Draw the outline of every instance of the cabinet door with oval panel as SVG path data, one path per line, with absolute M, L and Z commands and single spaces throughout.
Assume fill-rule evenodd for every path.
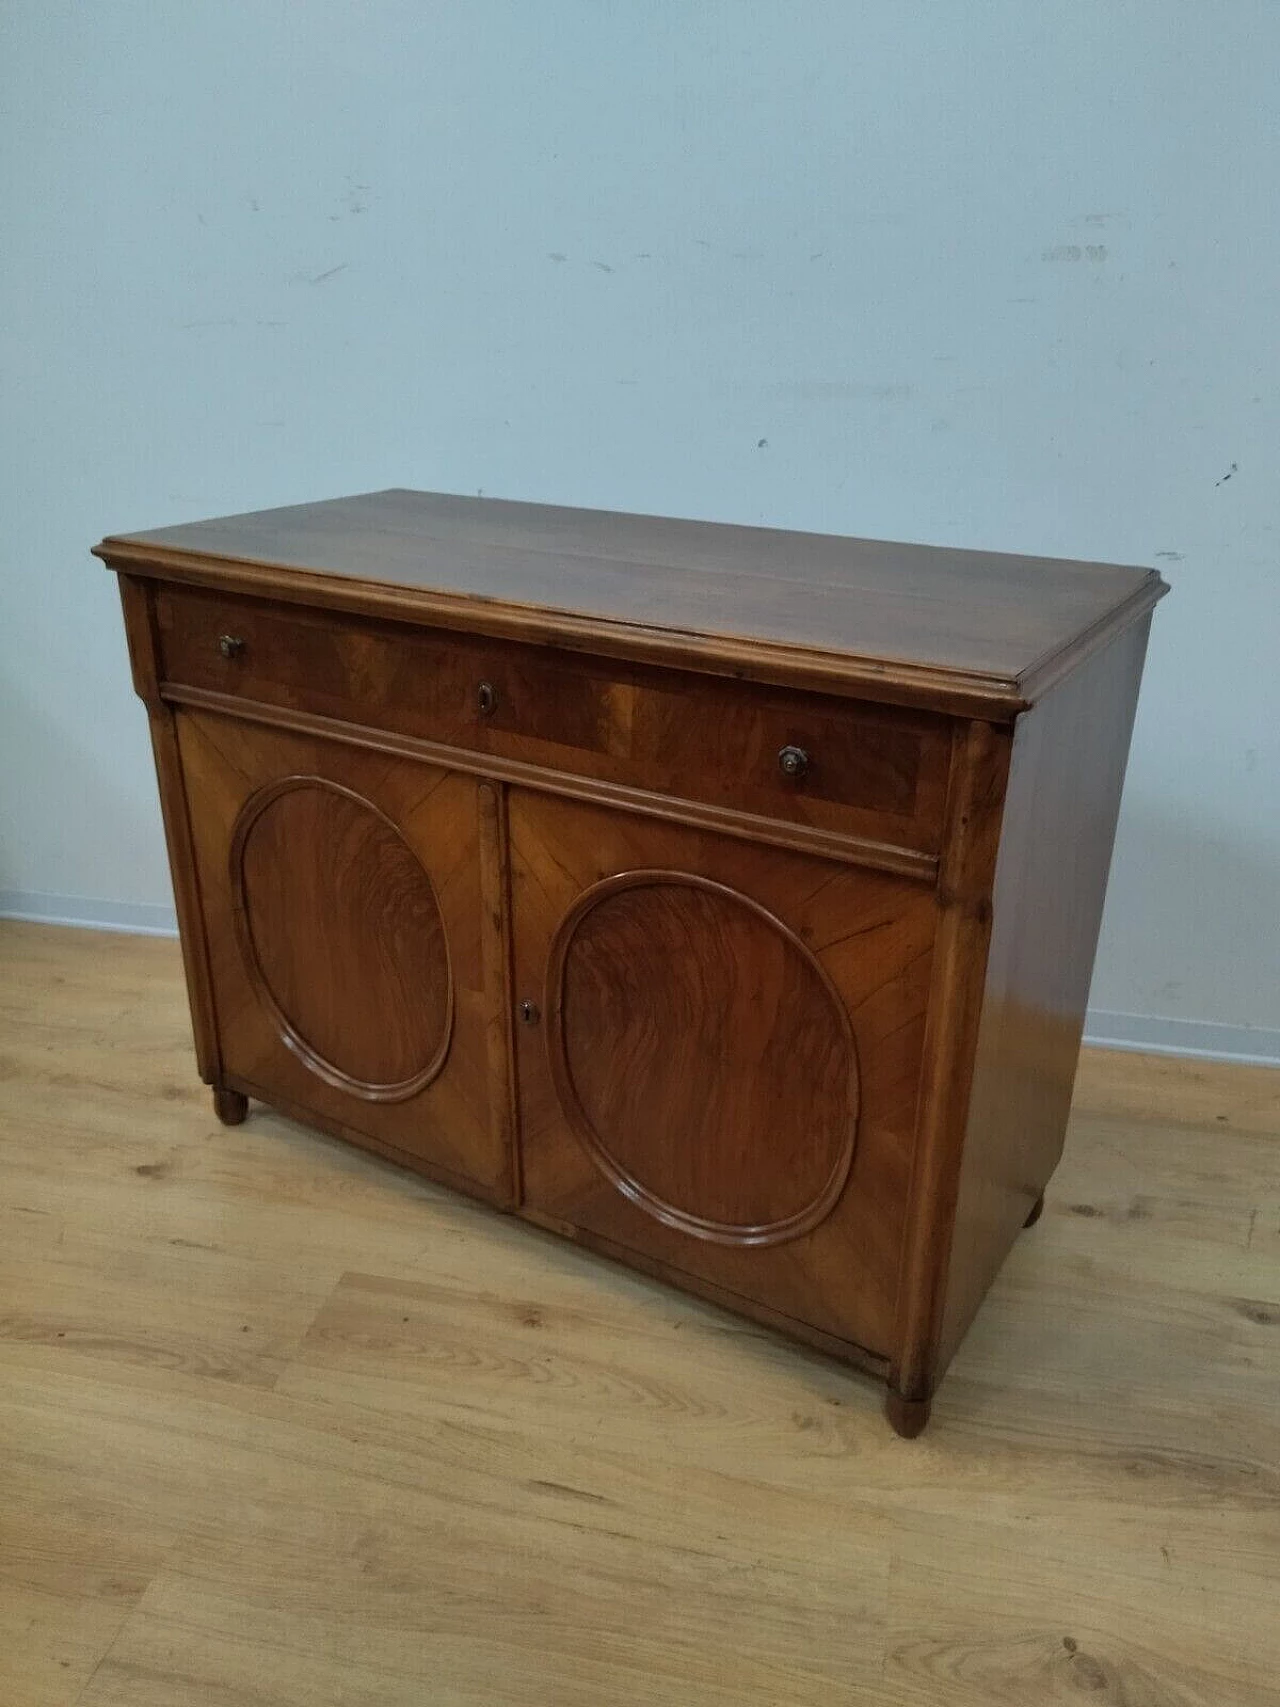
M 837 1343 L 884 1356 L 891 1346 L 897 1270 L 906 1206 L 935 917 L 933 889 L 917 880 L 608 809 L 513 789 L 509 806 L 523 1187 L 526 1211 L 556 1228 L 774 1320 L 790 1317 Z
M 503 960 L 483 922 L 504 894 L 501 800 L 493 786 L 438 767 L 207 711 L 181 711 L 177 721 L 225 1081 L 234 1088 L 319 1117 L 334 1129 L 503 1202 L 511 1196 L 510 1109 L 505 1093 L 506 997 Z

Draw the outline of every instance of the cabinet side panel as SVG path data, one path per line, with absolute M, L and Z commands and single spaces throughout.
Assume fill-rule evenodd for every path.
M 995 881 L 992 930 L 936 1370 L 945 1368 L 1060 1158 L 1067 1123 L 1150 618 L 1131 627 L 1017 722 Z

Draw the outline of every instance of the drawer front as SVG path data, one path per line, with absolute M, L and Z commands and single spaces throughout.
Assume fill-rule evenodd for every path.
M 215 592 L 160 585 L 155 594 L 163 677 L 168 684 L 210 690 L 402 734 L 469 751 L 930 853 L 940 845 L 949 749 L 948 722 L 928 714 L 598 658 L 534 645 L 368 619 Z

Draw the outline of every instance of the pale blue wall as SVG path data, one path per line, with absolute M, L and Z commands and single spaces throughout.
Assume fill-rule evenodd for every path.
M 2 93 L 0 550 L 3 554 L 3 889 L 165 906 L 169 895 L 142 715 L 129 693 L 113 585 L 85 551 L 102 532 L 396 484 L 1161 565 L 1176 585 L 1157 618 L 1093 1002 L 1132 1015 L 1279 1028 L 1280 733 L 1275 592 L 1280 139 L 1274 88 L 1280 9 L 1266 0 L 862 3 L 557 0 L 371 4 L 11 0 L 0 15 Z

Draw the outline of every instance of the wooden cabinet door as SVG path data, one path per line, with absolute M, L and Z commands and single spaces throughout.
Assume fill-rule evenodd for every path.
M 183 710 L 177 723 L 212 977 L 218 1038 L 225 1075 L 263 1096 L 497 1200 L 511 1199 L 505 962 L 501 939 L 502 853 L 498 794 L 489 784 L 412 760 L 207 712 Z
M 715 1296 L 744 1300 L 885 1356 L 890 1351 L 934 930 L 933 890 L 920 882 L 603 808 L 513 789 L 509 803 L 515 991 L 527 1021 L 516 1028 L 524 1202 L 538 1218 L 648 1266 L 700 1280 Z

